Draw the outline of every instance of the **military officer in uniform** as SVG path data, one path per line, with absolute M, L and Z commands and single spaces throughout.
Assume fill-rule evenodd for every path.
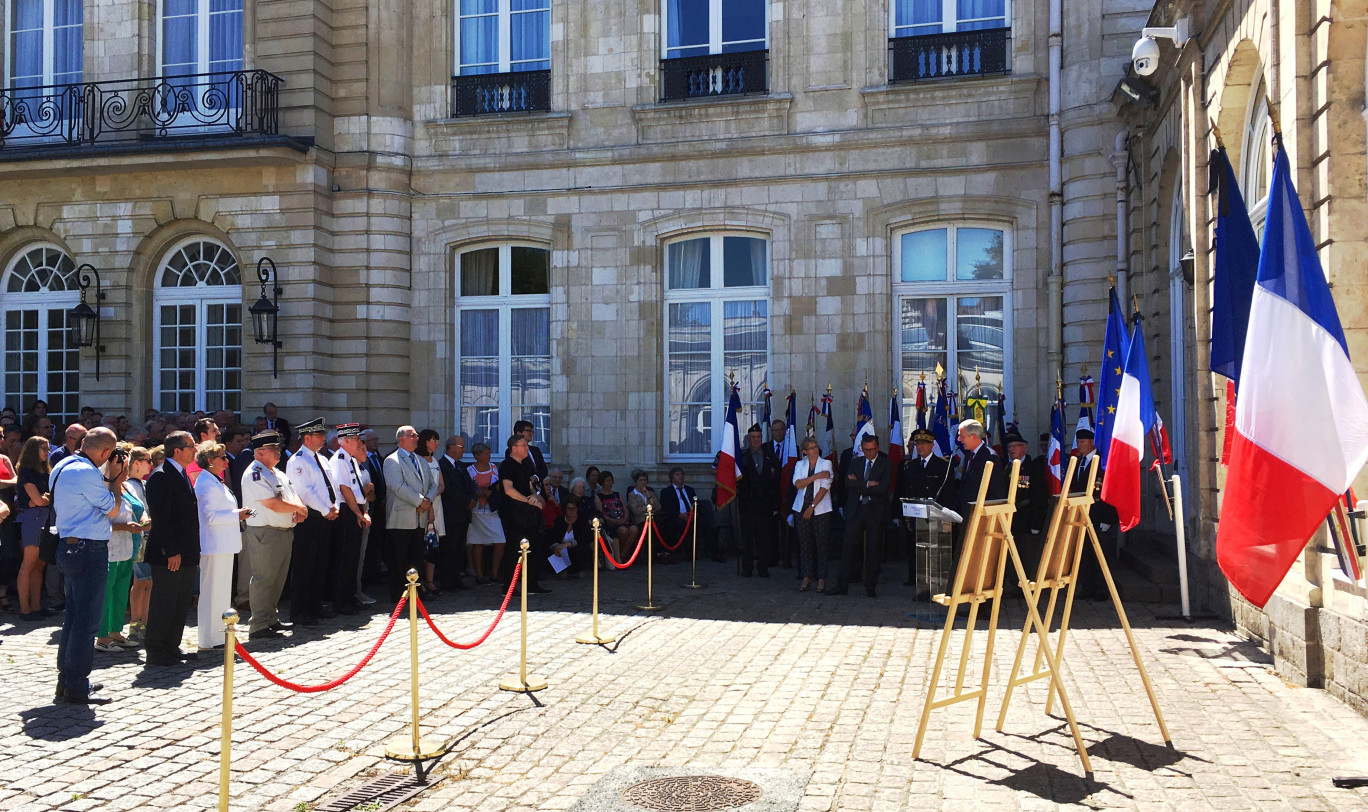
M 326 431 L 321 417 L 295 427 L 302 445 L 287 463 L 287 474 L 297 493 L 307 509 L 307 517 L 295 527 L 292 557 L 291 596 L 292 620 L 303 626 L 317 625 L 320 618 L 336 616 L 331 612 L 325 612 L 322 603 L 325 596 L 332 524 L 339 516 L 337 487 L 320 453 L 325 444 Z
M 267 430 L 254 436 L 251 441 L 254 459 L 244 471 L 241 482 L 243 506 L 253 511 L 245 520 L 244 549 L 250 549 L 249 558 L 251 573 L 249 591 L 251 611 L 249 633 L 252 640 L 279 637 L 282 629 L 277 607 L 292 557 L 293 527 L 305 518 L 307 509 L 297 496 L 286 474 L 275 467 L 280 456 L 278 432 Z
M 349 423 L 336 426 L 339 448 L 327 462 L 333 481 L 338 487 L 340 517 L 337 523 L 337 544 L 332 561 L 332 571 L 329 584 L 335 611 L 345 614 L 355 614 L 361 608 L 357 598 L 357 574 L 361 556 L 362 531 L 371 524 L 363 467 L 366 459 L 366 449 L 359 424 Z
M 920 427 L 914 431 L 911 438 L 915 454 L 903 459 L 900 466 L 897 489 L 899 503 L 894 506 L 901 517 L 901 499 L 929 499 L 943 506 L 956 494 L 955 481 L 947 459 L 934 455 L 935 439 L 933 432 Z M 912 586 L 916 585 L 916 520 L 903 518 L 900 523 L 904 538 L 904 547 L 908 553 L 908 577 L 905 585 Z

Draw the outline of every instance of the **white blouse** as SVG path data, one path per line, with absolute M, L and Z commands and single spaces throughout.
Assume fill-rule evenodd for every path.
M 806 488 L 797 486 L 797 482 L 821 471 L 832 472 L 833 468 L 831 460 L 819 457 L 814 468 L 805 456 L 798 460 L 794 467 L 793 478 L 795 493 L 795 500 L 791 508 L 796 512 L 802 512 Z M 826 479 L 812 483 L 815 495 L 822 491 L 821 497 L 814 502 L 813 516 L 829 513 L 832 509 L 830 490 L 834 479 Z
M 234 495 L 227 485 L 208 472 L 197 477 L 194 488 L 198 502 L 201 554 L 235 554 L 242 550 L 240 523 L 236 512 L 238 508 Z

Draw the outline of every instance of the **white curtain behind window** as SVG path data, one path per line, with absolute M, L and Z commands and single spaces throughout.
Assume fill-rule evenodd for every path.
M 709 239 L 703 238 L 682 241 L 670 244 L 668 248 L 669 256 L 669 283 L 671 290 L 696 289 L 709 286 L 709 281 L 706 274 L 705 263 L 710 246 Z
M 206 68 L 210 72 L 243 70 L 243 0 L 208 0 L 209 58 Z
M 499 271 L 499 249 L 493 248 L 466 252 L 461 255 L 460 269 L 461 273 L 460 288 L 462 296 L 474 296 L 495 295 L 499 293 L 497 282 Z
M 510 20 L 510 39 L 511 71 L 546 70 L 550 68 L 549 55 L 550 23 L 550 0 L 512 0 Z

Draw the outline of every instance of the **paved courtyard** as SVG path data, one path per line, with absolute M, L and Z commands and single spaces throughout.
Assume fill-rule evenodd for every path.
M 693 772 L 782 770 L 801 782 L 801 810 L 1042 810 L 1055 808 L 1317 810 L 1368 809 L 1368 790 L 1335 789 L 1332 776 L 1368 774 L 1368 722 L 1324 693 L 1286 684 L 1260 652 L 1220 627 L 1161 619 L 1163 607 L 1128 607 L 1176 747 L 1165 749 L 1110 605 L 1079 603 L 1063 672 L 1096 769 L 1086 780 L 1061 717 L 1044 715 L 1045 682 L 1017 693 L 1003 734 L 991 730 L 1021 625 L 1021 609 L 1006 614 L 982 740 L 971 739 L 972 704 L 934 712 L 921 762 L 910 757 L 940 622 L 901 585 L 886 584 L 879 599 L 798 594 L 790 569 L 770 579 L 737 579 L 730 565 L 707 564 L 699 573 L 709 588 L 686 591 L 687 566 L 657 567 L 657 598 L 668 608 L 651 616 L 633 609 L 645 596 L 644 571 L 604 575 L 602 631 L 621 639 L 606 647 L 574 644 L 574 635 L 588 631 L 590 582 L 547 579 L 555 594 L 531 598 L 530 665 L 550 686 L 533 697 L 499 691 L 496 683 L 517 668 L 518 618 L 512 611 L 486 644 L 468 653 L 447 649 L 424 627 L 420 629 L 423 734 L 452 743 L 452 754 L 437 768 L 444 781 L 401 807 L 416 810 L 568 810 L 621 768 L 674 768 Z M 51 704 L 55 627 L 0 625 L 0 810 L 213 809 L 216 803 L 222 658 L 185 672 L 141 669 L 140 654 L 97 654 L 97 678 L 118 701 L 95 709 Z M 407 625 L 403 620 L 371 664 L 350 682 L 330 692 L 300 696 L 274 686 L 239 661 L 236 678 L 231 795 L 233 810 L 309 810 L 395 767 L 383 759 L 384 741 L 406 732 L 409 715 Z M 297 683 L 323 683 L 361 659 L 384 627 L 384 614 L 248 646 L 268 668 Z M 499 597 L 488 587 L 436 598 L 430 607 L 447 636 L 468 641 L 490 622 Z

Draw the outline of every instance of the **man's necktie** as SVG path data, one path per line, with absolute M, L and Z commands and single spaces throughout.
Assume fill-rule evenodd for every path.
M 360 479 L 360 472 L 358 467 L 354 458 L 348 457 L 354 474 L 354 480 L 358 490 L 357 496 L 363 498 L 363 494 L 360 493 L 361 486 Z
M 318 457 L 317 453 L 312 453 L 309 455 L 313 458 L 318 469 L 323 478 L 328 494 L 330 502 L 336 502 L 336 496 L 332 484 Z

